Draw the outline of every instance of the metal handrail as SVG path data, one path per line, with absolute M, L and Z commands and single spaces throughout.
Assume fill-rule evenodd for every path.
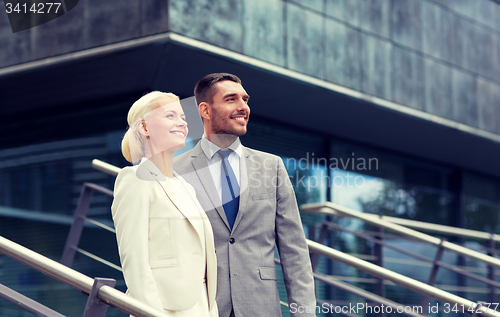
M 480 231 L 435 224 L 424 222 L 394 217 L 386 216 L 379 217 L 379 215 L 371 214 L 366 214 L 367 218 L 381 219 L 410 228 L 442 235 L 468 238 L 478 240 L 492 240 L 496 242 L 500 242 L 500 234 L 492 234 Z M 92 160 L 92 167 L 110 175 L 116 176 L 122 168 L 120 168 L 97 159 Z M 317 208 L 317 204 L 306 204 L 301 206 L 302 211 L 313 212 L 308 208 Z M 338 215 L 334 210 L 331 214 Z
M 342 215 L 360 219 L 370 224 L 389 230 L 396 232 L 402 235 L 411 237 L 417 240 L 431 244 L 437 247 L 441 247 L 446 250 L 452 251 L 466 257 L 500 268 L 500 259 L 495 258 L 473 250 L 447 241 L 443 241 L 440 239 L 405 227 L 371 215 L 360 212 L 329 202 L 321 203 L 302 205 L 300 210 L 326 215 Z
M 371 236 L 354 230 L 350 230 L 331 222 L 325 221 L 323 225 L 331 229 L 341 230 L 372 242 L 380 244 L 387 248 L 394 250 L 398 252 L 420 260 L 424 261 L 428 263 L 432 266 L 435 260 L 431 258 L 425 256 L 396 246 L 385 242 L 380 239 Z M 473 279 L 498 287 L 500 287 L 500 283 L 493 280 L 488 279 L 481 276 L 468 271 L 464 268 L 459 267 L 455 265 L 448 264 L 441 261 L 437 261 L 437 264 L 441 267 L 449 270 L 466 276 Z M 316 241 L 321 243 L 323 241 Z
M 113 176 L 117 176 L 121 169 L 121 168 L 115 166 L 97 159 L 93 159 L 92 162 L 92 167 L 98 170 L 111 175 Z
M 78 290 L 87 294 L 91 293 L 94 283 L 94 279 L 46 257 L 0 236 L 0 252 L 39 271 L 52 277 Z M 97 298 L 107 304 L 123 311 L 127 313 L 139 316 L 154 317 L 167 316 L 162 312 L 157 310 L 109 286 L 104 285 L 97 291 Z
M 350 284 L 344 282 L 332 276 L 330 276 L 313 272 L 313 276 L 315 280 L 318 280 L 326 284 L 334 287 L 340 290 L 345 291 L 349 293 L 365 299 L 372 302 L 385 305 L 386 307 L 389 306 L 397 310 L 399 307 L 403 307 L 404 305 L 393 301 L 383 297 L 359 288 Z M 406 312 L 404 311 L 400 313 L 405 316 L 420 317 L 425 316 L 417 313 L 411 312 Z M 275 264 L 280 264 L 280 260 L 276 258 L 274 260 Z M 346 315 L 345 313 L 342 314 Z M 320 300 L 317 301 L 320 302 Z
M 375 214 L 365 214 L 366 218 L 377 219 L 382 219 L 389 222 L 410 228 L 446 236 L 453 236 L 479 240 L 484 240 L 500 242 L 500 235 L 475 230 L 460 228 L 449 226 L 430 223 L 406 219 Z M 326 204 L 322 203 L 315 203 L 313 204 L 305 204 L 301 206 L 301 210 L 308 212 L 324 214 L 320 211 L 317 211 L 320 206 Z M 327 215 L 332 215 L 343 216 L 343 212 L 341 211 L 332 210 Z M 333 203 L 329 203 L 334 205 Z
M 467 308 L 478 309 L 483 314 L 487 316 L 500 316 L 500 312 L 493 311 L 484 307 L 478 307 L 476 303 L 429 285 L 394 272 L 379 266 L 344 253 L 310 240 L 306 240 L 310 251 L 324 256 L 330 259 L 341 262 L 375 276 L 427 296 L 446 303 L 461 305 Z M 364 217 L 366 215 L 332 203 L 328 202 L 324 204 L 313 204 L 300 206 L 303 211 L 315 212 L 320 214 L 337 215 L 339 213 L 362 219 L 369 223 L 415 238 L 438 246 L 442 246 L 447 249 L 489 264 L 500 267 L 500 260 L 487 256 L 483 254 L 451 243 L 443 242 L 439 239 L 378 218 L 368 217 Z M 91 162 L 93 167 L 109 174 L 116 176 L 121 169 L 96 159 Z M 324 278 L 323 281 L 328 283 L 328 279 Z
M 463 305 L 467 311 L 468 307 L 476 311 L 477 304 L 471 301 L 418 281 L 371 263 L 362 260 L 316 242 L 307 239 L 307 243 L 310 251 L 317 253 L 333 260 L 338 261 L 363 271 L 380 278 L 391 281 L 393 283 L 414 291 L 426 296 L 428 296 L 440 301 L 452 304 Z M 489 316 L 500 316 L 500 312 L 496 312 L 490 309 L 483 307 L 478 307 L 482 314 Z

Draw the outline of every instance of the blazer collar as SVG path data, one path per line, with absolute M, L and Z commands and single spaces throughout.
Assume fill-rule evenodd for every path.
M 148 159 L 143 157 L 140 162 L 137 166 L 136 173 L 136 177 L 142 180 L 149 181 L 154 181 L 158 183 L 172 203 L 178 210 L 181 214 L 181 215 L 189 220 L 189 218 L 192 214 L 193 211 L 185 210 L 179 207 L 172 189 L 170 181 L 168 181 L 166 176 L 157 168 L 155 164 Z M 180 180 L 180 176 L 174 171 L 174 175 Z M 182 185 L 185 186 L 185 184 Z
M 202 151 L 206 156 L 208 159 L 212 159 L 213 157 L 221 148 L 216 145 L 208 140 L 204 134 L 203 136 L 199 143 Z M 238 156 L 240 158 L 242 157 L 243 153 L 243 148 L 242 146 L 239 138 L 237 138 L 228 148 L 235 152 Z
M 213 181 L 207 161 L 207 159 L 202 149 L 201 145 L 202 141 L 201 141 L 193 148 L 191 156 L 193 168 L 197 176 L 212 204 L 229 230 L 229 225 L 224 211 L 222 205 L 221 200 L 218 194 Z
M 166 180 L 166 176 L 159 170 L 153 162 L 148 159 L 144 157 L 143 157 L 140 162 L 137 166 L 136 173 L 136 177 L 142 180 L 149 181 L 164 181 Z
M 241 146 L 242 148 L 242 156 L 240 160 L 240 194 L 239 209 L 233 227 L 233 231 L 235 230 L 244 214 L 247 209 L 247 206 L 250 195 L 249 190 L 250 192 L 250 186 L 249 188 L 251 177 L 251 173 L 252 169 L 248 167 L 250 167 L 251 163 L 249 159 L 250 154 L 248 153 L 247 149 Z
M 201 140 L 193 149 L 191 154 L 193 167 L 199 180 L 206 192 L 211 202 L 228 229 L 231 230 L 224 211 L 221 201 L 214 184 L 207 162 L 207 158 L 202 148 Z M 240 204 L 238 212 L 233 228 L 234 231 L 243 215 L 249 200 L 249 192 L 248 188 L 250 183 L 252 169 L 248 168 L 251 163 L 249 159 L 250 154 L 246 148 L 239 143 L 239 146 L 241 150 L 240 169 Z

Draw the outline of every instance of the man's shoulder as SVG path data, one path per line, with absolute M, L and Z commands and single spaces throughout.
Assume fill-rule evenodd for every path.
M 174 171 L 179 172 L 177 173 L 183 174 L 188 170 L 190 169 L 191 163 L 192 162 L 194 153 L 194 149 L 191 149 L 173 158 L 173 165 Z
M 246 147 L 243 147 L 245 156 L 252 158 L 252 157 L 260 159 L 266 159 L 279 160 L 282 159 L 278 156 L 277 155 L 250 148 Z
M 180 162 L 186 161 L 188 159 L 192 157 L 194 148 L 187 151 L 174 157 L 173 160 L 174 164 Z

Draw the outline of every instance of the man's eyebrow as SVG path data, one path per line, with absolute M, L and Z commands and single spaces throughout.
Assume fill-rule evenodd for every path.
M 225 95 L 224 94 L 223 99 L 230 97 L 234 97 L 239 95 L 236 93 L 230 93 Z M 242 96 L 244 97 L 242 98 L 246 98 L 248 99 L 251 97 L 247 94 L 246 94 Z

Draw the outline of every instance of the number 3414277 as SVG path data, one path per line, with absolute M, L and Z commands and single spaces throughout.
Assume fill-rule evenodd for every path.
M 45 3 L 23 3 L 25 4 L 17 3 L 5 3 L 6 11 L 9 14 L 13 13 L 24 14 L 29 14 L 27 13 L 36 14 L 42 14 L 57 13 L 61 8 L 61 2 L 56 2 L 52 3 L 49 2 Z

